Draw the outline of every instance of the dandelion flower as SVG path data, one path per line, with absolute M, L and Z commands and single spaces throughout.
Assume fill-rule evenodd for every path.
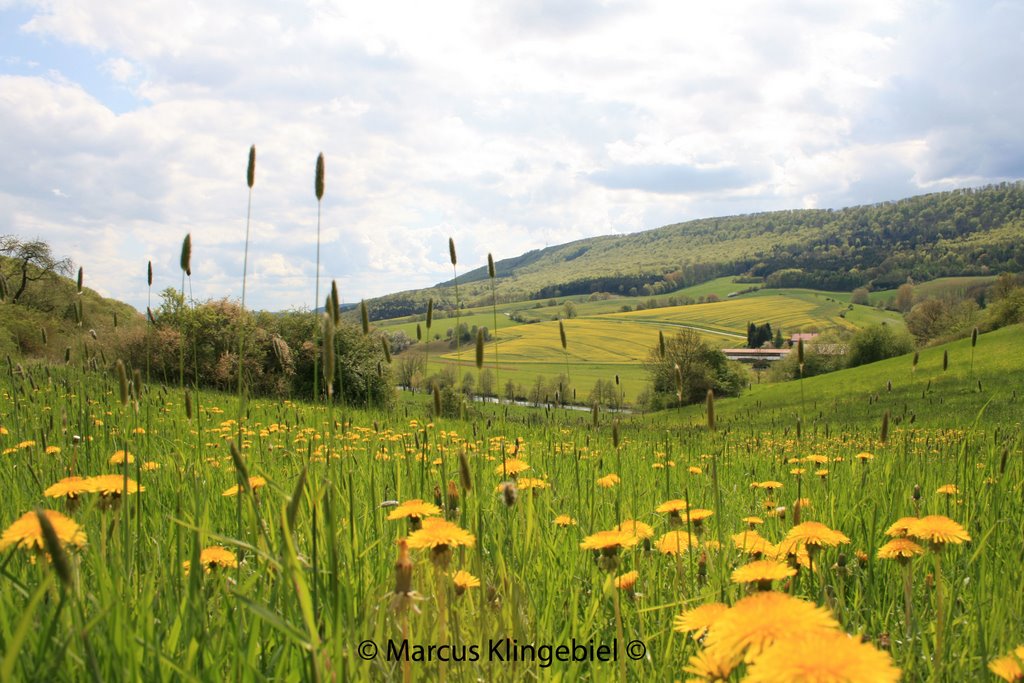
M 765 555 L 769 554 L 774 550 L 774 546 L 768 540 L 763 538 L 756 530 L 750 530 L 731 535 L 731 539 L 734 545 L 741 551 L 751 555 Z
M 56 455 L 60 454 L 62 449 L 59 446 L 51 445 L 46 447 L 45 453 L 49 455 Z
M 721 658 L 741 657 L 745 652 L 746 661 L 753 661 L 767 647 L 778 640 L 791 638 L 795 633 L 811 634 L 836 630 L 840 626 L 827 609 L 784 593 L 769 591 L 756 593 L 740 600 L 716 620 L 707 637 L 706 646 L 710 652 Z
M 107 464 L 114 465 L 124 464 L 126 459 L 129 464 L 134 463 L 135 459 L 134 455 L 123 450 L 116 450 L 110 457 Z
M 738 663 L 737 658 L 721 658 L 706 650 L 702 650 L 689 658 L 688 666 L 684 667 L 684 671 L 697 677 L 688 679 L 686 683 L 716 683 L 728 681 L 732 671 Z
M 766 647 L 751 665 L 744 681 L 751 683 L 895 683 L 900 680 L 901 671 L 893 664 L 890 654 L 839 631 L 827 631 L 809 632 L 799 629 L 790 637 L 778 639 Z
M 238 568 L 238 563 L 236 555 L 228 549 L 221 546 L 210 546 L 202 550 L 200 554 L 200 563 L 207 574 L 218 568 Z M 190 572 L 191 562 L 186 560 L 183 564 L 186 573 Z
M 611 488 L 620 483 L 622 479 L 616 474 L 612 473 L 602 477 L 601 477 L 596 480 L 597 485 L 603 488 Z
M 1011 683 L 1024 679 L 1024 667 L 1021 666 L 1024 661 L 1024 645 L 1015 648 L 1012 653 L 998 658 L 991 661 L 988 666 L 989 670 L 995 675 L 1000 678 Z
M 907 561 L 913 557 L 924 553 L 924 549 L 921 546 L 907 538 L 895 538 L 879 548 L 876 555 L 880 559 L 895 559 L 902 562 Z
M 550 488 L 550 483 L 542 479 L 525 477 L 517 480 L 519 490 L 525 490 L 534 489 L 541 490 Z
M 673 621 L 673 630 L 682 633 L 692 632 L 692 640 L 698 640 L 705 635 L 717 619 L 729 609 L 724 603 L 714 602 L 704 604 L 692 609 L 685 611 L 680 615 L 676 616 Z
M 467 589 L 481 586 L 480 580 L 468 572 L 460 570 L 453 575 L 452 580 L 457 595 L 462 595 Z
M 388 514 L 387 519 L 391 521 L 406 518 L 422 518 L 440 515 L 441 511 L 439 507 L 431 503 L 425 502 L 420 499 L 411 499 L 399 505 Z
M 632 533 L 624 530 L 613 529 L 613 530 L 600 531 L 586 537 L 580 544 L 581 549 L 588 550 L 599 550 L 606 554 L 613 554 L 620 549 L 634 546 L 639 542 L 639 538 Z
M 780 580 L 796 575 L 796 569 L 784 563 L 771 559 L 755 560 L 736 569 L 731 574 L 732 583 L 755 583 L 760 590 L 769 590 L 773 581 Z
M 854 456 L 864 464 L 867 464 L 867 462 L 874 459 L 876 457 L 872 453 L 868 452 L 861 452 Z
M 685 531 L 671 531 L 660 537 L 655 544 L 655 546 L 659 552 L 670 555 L 679 554 L 699 544 L 698 540 Z
M 520 459 L 508 459 L 503 464 L 499 464 L 495 469 L 495 474 L 503 476 L 515 476 L 522 472 L 530 469 L 529 464 Z
M 631 591 L 633 588 L 639 576 L 638 571 L 632 570 L 615 578 L 614 583 L 615 587 L 622 590 Z
M 918 517 L 902 517 L 888 527 L 884 534 L 891 537 L 905 537 L 912 523 L 918 521 Z
M 936 491 L 937 494 L 948 495 L 958 495 L 960 492 L 957 486 L 953 484 L 947 484 L 938 488 Z
M 679 499 L 673 499 L 660 504 L 654 511 L 658 513 L 676 513 L 677 515 L 681 511 L 686 510 L 688 506 L 685 500 Z
M 916 520 L 910 524 L 907 530 L 907 535 L 927 542 L 931 545 L 933 550 L 939 550 L 948 543 L 959 544 L 971 540 L 969 535 L 961 525 L 950 518 L 940 515 L 930 515 Z
M 622 521 L 615 529 L 627 532 L 641 540 L 647 539 L 653 537 L 654 531 L 650 525 L 639 521 L 630 519 Z
M 430 548 L 435 550 L 461 546 L 473 546 L 475 542 L 475 536 L 452 522 L 436 517 L 431 517 L 423 520 L 422 528 L 411 533 L 407 538 L 408 548 Z
M 559 515 L 554 519 L 553 523 L 558 526 L 563 528 L 569 526 L 576 525 L 577 521 L 569 515 L 563 515 Z
M 267 484 L 267 482 L 265 478 L 261 476 L 251 476 L 248 480 L 250 488 L 255 491 Z M 225 490 L 221 495 L 225 497 L 230 497 L 239 495 L 244 489 L 241 484 L 237 484 Z
M 136 481 L 130 478 L 126 478 L 121 474 L 107 474 L 87 478 L 86 482 L 89 487 L 90 492 L 94 492 L 106 497 L 118 497 L 125 493 L 129 494 L 134 494 L 145 490 L 144 486 L 140 487 Z
M 791 528 L 782 542 L 782 546 L 799 545 L 806 546 L 810 550 L 824 546 L 833 547 L 837 545 L 849 543 L 850 539 L 841 532 L 834 530 L 819 522 L 809 521 L 797 525 Z
M 33 510 L 24 514 L 9 526 L 0 537 L 0 552 L 12 546 L 41 551 L 46 549 L 38 516 Z M 58 539 L 64 547 L 73 546 L 80 548 L 86 544 L 87 537 L 83 529 L 73 520 L 56 511 L 50 510 L 44 510 L 45 515 L 53 527 Z
M 69 499 L 75 499 L 79 494 L 92 492 L 93 490 L 88 480 L 78 476 L 70 476 L 62 479 L 44 490 L 44 496 L 54 498 L 65 497 Z

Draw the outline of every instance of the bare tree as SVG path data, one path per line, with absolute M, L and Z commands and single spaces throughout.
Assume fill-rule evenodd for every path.
M 12 297 L 12 303 L 18 303 L 30 282 L 42 280 L 57 275 L 72 276 L 73 264 L 70 258 L 57 259 L 48 243 L 40 239 L 22 240 L 13 235 L 2 235 L 0 239 L 0 254 L 14 261 L 14 280 L 18 281 L 18 286 Z

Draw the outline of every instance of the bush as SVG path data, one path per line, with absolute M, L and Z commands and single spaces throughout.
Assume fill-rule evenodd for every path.
M 905 354 L 911 352 L 914 347 L 912 340 L 908 334 L 895 332 L 890 326 L 883 323 L 865 328 L 856 333 L 851 341 L 847 362 L 847 367 L 853 367 Z

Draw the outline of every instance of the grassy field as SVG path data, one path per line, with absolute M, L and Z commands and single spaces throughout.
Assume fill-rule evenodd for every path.
M 285 401 L 248 401 L 202 392 L 186 398 L 179 387 L 146 386 L 135 400 L 111 374 L 35 366 L 0 378 L 0 466 L 2 545 L 0 549 L 0 680 L 676 680 L 739 680 L 746 674 L 777 680 L 796 666 L 819 674 L 839 665 L 849 681 L 991 680 L 989 665 L 1019 645 L 1024 607 L 1020 496 L 1024 483 L 1020 413 L 1020 326 L 980 336 L 972 365 L 970 340 L 922 351 L 916 372 L 906 357 L 814 379 L 759 389 L 739 399 L 717 402 L 715 431 L 699 407 L 653 415 L 604 415 L 483 405 L 469 421 L 430 419 L 428 397 L 414 396 L 389 413 Z M 905 516 L 924 519 L 907 527 L 920 543 L 905 562 L 886 559 L 887 528 Z M 743 567 L 756 558 L 778 557 L 768 596 L 741 582 Z M 59 511 L 48 561 L 34 509 Z M 680 498 L 702 513 L 674 516 L 657 508 Z M 389 519 L 405 510 L 450 523 Z M 641 522 L 634 532 L 604 534 L 629 520 Z M 711 629 L 701 642 L 691 637 L 701 623 Z M 942 541 L 921 539 L 941 525 Z M 745 517 L 759 516 L 755 534 Z
M 588 396 L 597 380 L 619 376 L 630 402 L 641 392 L 646 379 L 641 366 L 657 343 L 659 329 L 667 335 L 682 328 L 696 329 L 706 340 L 721 348 L 745 346 L 747 324 L 768 322 L 788 335 L 799 331 L 850 330 L 882 322 L 905 330 L 900 314 L 867 306 L 852 306 L 840 295 L 810 290 L 758 290 L 723 301 L 623 312 L 622 307 L 640 304 L 636 298 L 618 297 L 606 300 L 586 301 L 584 297 L 557 299 L 557 305 L 546 302 L 522 302 L 497 306 L 500 393 L 507 378 L 522 386 L 524 396 L 539 374 L 550 380 L 567 372 L 556 319 L 564 314 L 566 300 L 575 303 L 577 318 L 563 320 L 567 338 L 568 371 L 580 402 Z M 431 365 L 441 362 L 454 365 L 461 354 L 463 371 L 475 372 L 472 344 L 466 344 L 461 352 L 435 344 L 430 352 Z M 661 297 L 685 295 L 695 297 L 714 293 L 724 297 L 745 287 L 726 277 Z M 494 313 L 488 308 L 466 310 L 457 322 L 494 329 Z M 416 339 L 416 322 L 396 320 L 379 324 L 384 330 L 404 330 L 411 338 Z M 434 318 L 431 337 L 456 326 L 456 318 Z M 485 365 L 494 370 L 492 342 L 485 347 Z M 510 319 L 511 314 L 541 321 L 523 325 Z M 421 353 L 419 346 L 406 353 Z

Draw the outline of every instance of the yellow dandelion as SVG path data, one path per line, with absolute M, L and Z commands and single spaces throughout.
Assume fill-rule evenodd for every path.
M 660 513 L 669 513 L 677 516 L 680 511 L 686 510 L 688 506 L 686 501 L 681 499 L 673 499 L 665 502 L 656 507 L 655 512 Z
M 530 469 L 529 464 L 520 459 L 509 459 L 495 467 L 495 474 L 503 476 L 515 476 L 522 472 Z
M 763 525 L 764 521 L 761 517 L 753 516 L 748 516 L 741 519 L 744 523 L 746 523 L 752 528 L 758 525 Z
M 588 550 L 598 550 L 608 554 L 613 554 L 620 549 L 632 547 L 638 543 L 639 539 L 631 533 L 623 530 L 614 529 L 597 532 L 586 537 L 580 544 L 581 549 Z
M 902 537 L 906 536 L 911 524 L 917 521 L 918 517 L 902 517 L 888 527 L 884 534 L 891 537 Z
M 623 590 L 631 591 L 634 587 L 639 575 L 637 570 L 632 570 L 615 578 L 614 583 L 616 588 Z
M 420 499 L 411 499 L 399 505 L 387 515 L 387 520 L 396 520 L 409 517 L 416 518 L 422 518 L 440 515 L 441 511 L 439 507 L 431 503 L 425 502 Z
M 783 488 L 783 484 L 780 482 L 772 480 L 761 482 L 752 485 L 752 488 L 759 488 L 767 491 L 770 493 L 778 489 Z
M 468 588 L 478 588 L 481 584 L 480 580 L 468 572 L 463 570 L 458 570 L 452 577 L 452 581 L 457 595 L 462 595 Z
M 541 490 L 550 488 L 550 483 L 542 479 L 525 477 L 517 479 L 517 485 L 520 490 L 525 490 L 534 489 Z
M 43 551 L 45 547 L 42 531 L 38 516 L 33 510 L 24 514 L 10 525 L 0 537 L 0 552 L 12 546 L 19 547 L 31 550 Z M 50 522 L 59 540 L 63 546 L 83 547 L 87 541 L 86 533 L 75 521 L 56 511 L 45 509 L 44 514 Z
M 916 520 L 910 524 L 907 530 L 907 535 L 929 543 L 934 550 L 938 550 L 948 543 L 959 544 L 972 539 L 961 525 L 950 518 L 940 515 L 930 515 Z
M 651 538 L 654 534 L 653 528 L 649 525 L 637 520 L 629 519 L 621 522 L 615 529 L 626 532 L 635 536 L 640 540 Z
M 687 471 L 691 474 L 696 475 L 701 475 L 703 470 L 699 467 L 695 466 L 690 466 Z
M 862 462 L 862 463 L 867 464 L 867 462 L 874 459 L 876 457 L 872 453 L 868 452 L 860 452 L 854 457 Z
M 704 604 L 692 609 L 685 611 L 680 615 L 676 616 L 673 621 L 673 630 L 682 633 L 691 633 L 692 640 L 698 640 L 704 636 L 718 618 L 729 609 L 727 605 L 717 602 Z
M 947 484 L 938 488 L 936 491 L 937 494 L 948 495 L 958 495 L 960 492 L 957 486 L 953 484 Z
M 805 457 L 804 460 L 805 462 L 809 462 L 821 465 L 829 462 L 829 458 L 826 456 L 818 454 L 812 454 Z
M 763 559 L 754 561 L 735 569 L 730 576 L 733 583 L 756 583 L 760 589 L 765 590 L 770 588 L 771 582 L 788 578 L 796 574 L 796 569 L 785 563 L 770 559 Z
M 781 545 L 785 546 L 794 545 L 800 545 L 808 547 L 808 549 L 825 546 L 833 547 L 837 545 L 849 543 L 850 539 L 840 531 L 833 530 L 820 522 L 810 521 L 796 525 L 789 530 Z
M 457 525 L 444 519 L 436 517 L 430 517 L 423 520 L 422 528 L 413 532 L 408 536 L 407 543 L 409 548 L 430 548 L 434 550 L 463 546 L 472 547 L 475 543 L 475 536 Z
M 839 631 L 810 633 L 797 631 L 790 637 L 779 639 L 765 649 L 750 666 L 744 681 L 752 683 L 895 683 L 900 680 L 901 671 L 894 665 L 890 654 Z
M 685 512 L 685 515 L 690 522 L 698 525 L 706 519 L 715 514 L 712 510 L 696 508 L 698 509 L 690 509 Z
M 611 488 L 620 483 L 621 481 L 620 477 L 615 473 L 611 473 L 596 480 L 597 485 L 603 488 Z
M 562 514 L 557 516 L 552 523 L 562 528 L 578 524 L 577 521 L 569 515 Z
M 61 453 L 61 449 L 59 446 L 51 445 L 46 447 L 45 453 L 51 455 L 57 455 Z
M 136 481 L 130 478 L 126 480 L 122 474 L 108 474 L 90 477 L 85 480 L 90 492 L 98 493 L 105 497 L 117 497 L 125 493 L 129 495 L 137 493 L 145 490 L 144 486 L 140 487 Z
M 878 559 L 887 559 L 908 560 L 913 557 L 924 553 L 924 549 L 921 546 L 907 538 L 900 537 L 892 540 L 880 547 L 877 552 Z
M 265 478 L 261 476 L 251 476 L 248 480 L 250 488 L 254 491 L 265 486 L 267 482 Z M 230 497 L 239 495 L 244 489 L 241 484 L 237 484 L 225 490 L 222 494 L 223 497 Z
M 93 490 L 87 480 L 78 476 L 70 476 L 62 479 L 44 490 L 44 496 L 54 498 L 65 497 L 71 499 L 76 498 L 79 494 L 93 492 Z
M 37 443 L 33 440 L 26 440 L 18 443 L 16 448 L 21 449 L 28 449 L 34 447 Z
M 749 530 L 731 535 L 731 540 L 738 550 L 751 555 L 764 555 L 771 554 L 775 547 L 769 541 L 765 539 L 755 530 Z
M 161 464 L 157 462 L 152 461 L 148 461 L 143 463 L 141 467 L 143 471 L 154 471 L 160 468 Z
M 123 450 L 116 450 L 110 457 L 107 464 L 113 465 L 124 464 L 126 459 L 129 464 L 134 463 L 135 459 L 134 455 Z
M 827 609 L 784 593 L 768 591 L 753 594 L 740 600 L 717 619 L 707 636 L 706 645 L 709 651 L 720 658 L 730 658 L 744 656 L 747 662 L 754 661 L 763 650 L 778 640 L 791 638 L 796 633 L 810 634 L 837 630 L 840 625 Z
M 1021 666 L 1024 661 L 1024 644 L 1015 648 L 1013 652 L 1007 655 L 998 658 L 991 661 L 988 666 L 989 670 L 995 675 L 1000 678 L 1011 683 L 1024 679 L 1024 667 Z
M 228 549 L 221 546 L 211 546 L 203 549 L 200 553 L 200 563 L 203 568 L 205 573 L 210 574 L 214 569 L 223 568 L 238 568 L 238 561 L 236 555 Z M 183 564 L 186 574 L 190 571 L 191 565 L 191 561 L 185 561 Z
M 670 555 L 679 554 L 699 544 L 697 538 L 685 531 L 670 531 L 659 538 L 655 544 L 656 549 L 661 553 Z
M 690 657 L 684 671 L 695 676 L 694 678 L 689 678 L 686 683 L 723 683 L 729 680 L 732 671 L 738 663 L 738 658 L 722 658 L 706 650 L 702 650 Z

